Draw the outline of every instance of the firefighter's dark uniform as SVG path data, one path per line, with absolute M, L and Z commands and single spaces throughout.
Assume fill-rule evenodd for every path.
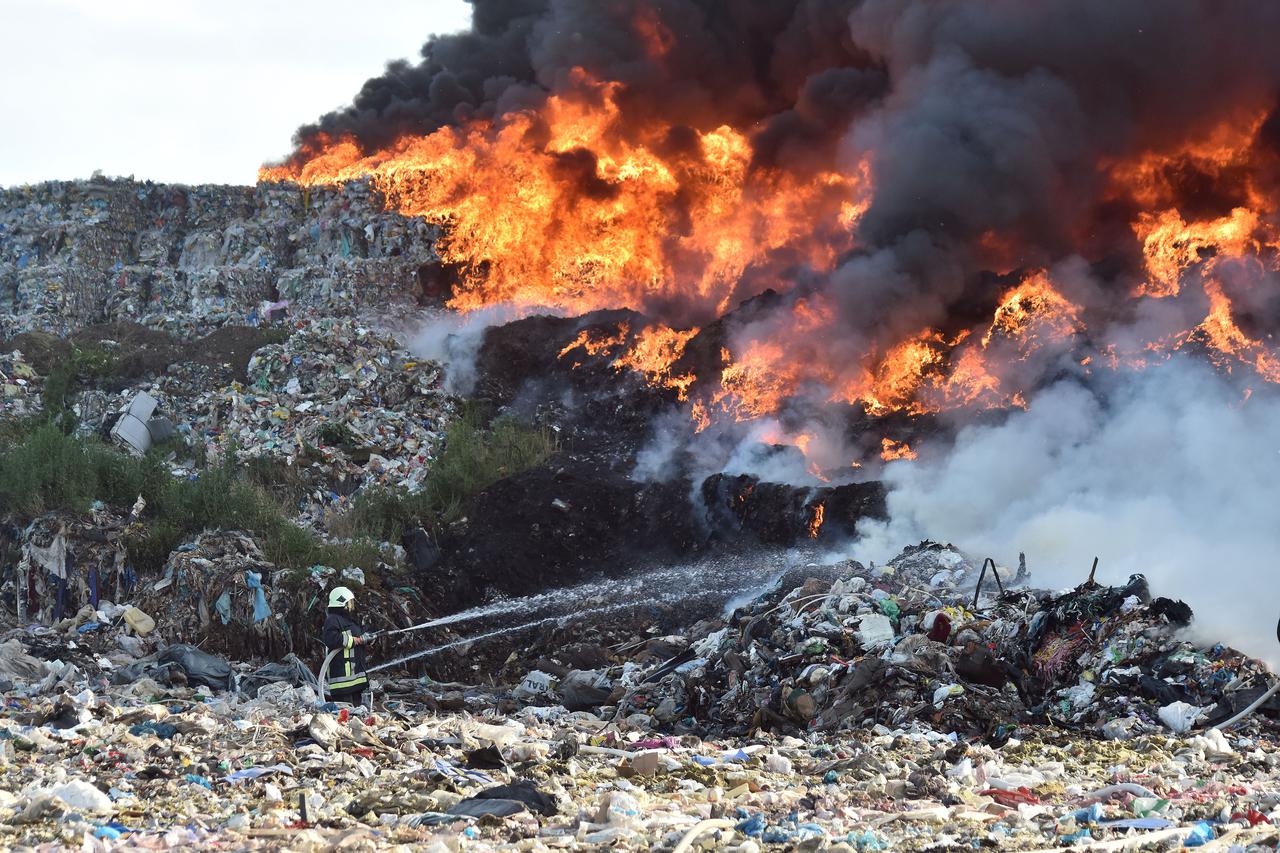
M 328 670 L 326 686 L 331 700 L 358 704 L 362 693 L 368 688 L 368 679 L 365 669 L 365 651 L 363 645 L 355 645 L 355 639 L 364 633 L 360 624 L 354 620 L 344 608 L 329 608 L 322 630 L 322 638 L 327 649 L 341 651 L 334 658 Z

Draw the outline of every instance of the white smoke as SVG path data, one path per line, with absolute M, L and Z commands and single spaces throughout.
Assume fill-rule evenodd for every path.
M 1269 386 L 1256 389 L 1247 400 L 1243 384 L 1189 358 L 1177 358 L 1100 390 L 1064 380 L 1035 395 L 1028 408 L 995 425 L 976 425 L 961 429 L 952 448 L 926 448 L 919 461 L 892 463 L 885 471 L 890 522 L 865 525 L 854 556 L 884 560 L 906 543 L 926 538 L 952 542 L 973 555 L 1010 565 L 1025 550 L 1037 586 L 1069 588 L 1085 580 L 1094 555 L 1100 557 L 1098 581 L 1122 584 L 1132 572 L 1147 575 L 1153 594 L 1181 598 L 1195 609 L 1195 632 L 1205 641 L 1226 643 L 1276 665 L 1280 660 L 1276 631 L 1280 600 L 1280 393 Z
M 476 379 L 476 361 L 487 328 L 499 326 L 536 312 L 531 308 L 521 308 L 509 303 L 501 303 L 467 313 L 446 311 L 428 318 L 413 335 L 408 344 L 409 350 L 416 356 L 438 362 L 445 366 L 445 388 L 452 393 L 467 395 L 473 390 Z
M 846 441 L 841 427 L 815 418 L 787 425 L 772 417 L 740 422 L 727 419 L 713 423 L 705 432 L 695 433 L 688 412 L 684 410 L 674 410 L 654 419 L 648 440 L 637 456 L 637 462 L 631 476 L 640 481 L 665 481 L 677 476 L 688 476 L 697 481 L 716 473 L 732 475 L 748 474 L 765 481 L 805 487 L 851 482 L 859 472 L 850 467 L 849 460 L 863 456 L 863 452 Z

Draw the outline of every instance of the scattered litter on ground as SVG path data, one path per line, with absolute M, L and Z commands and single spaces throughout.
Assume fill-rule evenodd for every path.
M 1199 648 L 1180 637 L 1181 607 L 1152 595 L 1141 577 L 1113 587 L 1090 582 L 1062 594 L 1033 590 L 1027 577 L 1002 576 L 1004 589 L 976 590 L 976 565 L 952 548 L 924 542 L 879 568 L 847 563 L 790 571 L 728 615 L 712 613 L 679 635 L 643 635 L 610 649 L 565 648 L 559 658 L 506 683 L 444 684 L 395 676 L 378 682 L 374 708 L 327 704 L 317 696 L 302 660 L 252 667 L 173 642 L 137 661 L 126 651 L 81 654 L 51 628 L 21 627 L 0 637 L 5 704 L 0 720 L 0 763 L 11 781 L 0 794 L 0 842 L 12 849 L 372 849 L 729 849 L 931 850 L 940 848 L 1113 849 L 1138 845 L 1275 847 L 1280 816 L 1280 757 L 1275 749 L 1276 709 L 1267 704 L 1229 731 L 1213 728 L 1261 696 L 1271 677 L 1259 664 L 1222 647 Z M 111 630 L 136 635 L 121 606 L 94 616 Z

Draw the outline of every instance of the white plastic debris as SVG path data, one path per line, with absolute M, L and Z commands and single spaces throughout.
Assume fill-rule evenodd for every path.
M 1068 699 L 1075 710 L 1082 710 L 1090 705 L 1093 700 L 1096 693 L 1096 688 L 1094 684 L 1087 681 L 1081 680 L 1078 684 L 1070 688 L 1065 691 L 1065 698 Z
M 48 790 L 48 793 L 71 809 L 94 814 L 109 814 L 114 811 L 114 807 L 109 796 L 98 789 L 87 781 L 77 779 L 65 783 Z
M 513 697 L 522 700 L 526 700 L 547 694 L 552 688 L 553 679 L 550 674 L 537 670 L 533 670 L 527 674 L 521 682 L 512 692 Z
M 1189 731 L 1205 709 L 1191 704 L 1179 701 L 1160 708 L 1158 715 L 1162 723 L 1176 734 L 1183 734 Z
M 895 636 L 892 624 L 888 617 L 878 613 L 861 616 L 857 637 L 863 648 L 872 648 L 891 643 Z
M 941 708 L 947 699 L 953 697 L 963 695 L 965 691 L 964 687 L 958 684 L 947 684 L 941 686 L 934 691 L 933 696 L 933 703 L 936 708 Z
M 332 749 L 336 743 L 340 729 L 340 725 L 332 715 L 323 713 L 314 715 L 308 726 L 308 732 L 315 741 L 326 749 Z

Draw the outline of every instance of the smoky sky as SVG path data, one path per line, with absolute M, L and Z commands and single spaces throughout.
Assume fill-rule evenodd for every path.
M 1017 242 L 1022 263 L 1045 268 L 1083 250 L 1091 262 L 1133 272 L 1132 234 L 1123 211 L 1109 210 L 1100 166 L 1141 152 L 1174 146 L 1275 104 L 1280 85 L 1280 53 L 1271 48 L 1280 24 L 1280 5 L 1264 0 L 1169 0 L 1048 0 L 1041 2 L 946 0 L 617 0 L 473 0 L 472 30 L 427 40 L 417 64 L 398 62 L 365 84 L 350 104 L 297 131 L 298 156 L 305 157 L 319 132 L 353 139 L 370 151 L 400 138 L 477 118 L 498 121 L 571 87 L 575 68 L 623 85 L 618 98 L 624 134 L 629 120 L 649 124 L 655 115 L 670 127 L 669 144 L 679 146 L 689 128 L 708 129 L 727 123 L 750 133 L 756 164 L 793 170 L 845 166 L 869 157 L 876 192 L 858 231 L 860 247 L 824 283 L 840 307 L 848 335 L 872 344 L 948 323 L 962 305 L 984 300 L 980 240 L 993 232 Z M 1190 175 L 1186 203 L 1231 196 L 1213 181 Z
M 566 85 L 574 69 L 584 69 L 597 78 L 626 84 L 619 103 L 628 115 L 661 115 L 670 125 L 766 127 L 775 119 L 814 139 L 828 139 L 851 118 L 847 106 L 859 106 L 884 88 L 883 76 L 850 38 L 848 17 L 855 3 L 814 0 L 787 3 L 774 0 L 672 0 L 600 3 L 593 0 L 475 0 L 472 31 L 427 40 L 419 64 L 397 63 L 365 84 L 349 105 L 299 129 L 296 141 L 302 146 L 318 132 L 354 138 L 368 151 L 386 145 L 405 133 L 424 133 L 473 118 L 496 118 L 509 111 L 529 108 Z
M 876 196 L 860 227 L 869 252 L 837 271 L 832 285 L 849 315 L 865 326 L 939 324 L 973 284 L 976 242 L 989 231 L 1017 239 L 1029 260 L 1042 266 L 1067 256 L 1093 228 L 1103 192 L 1099 165 L 1150 150 L 1165 150 L 1198 138 L 1220 124 L 1243 120 L 1274 103 L 1280 80 L 1280 62 L 1268 43 L 1280 20 L 1280 7 L 1266 2 L 1038 2 L 921 2 L 874 0 L 859 5 L 850 17 L 853 40 L 886 68 L 891 88 L 877 107 L 854 123 L 845 142 L 855 152 L 873 156 Z

